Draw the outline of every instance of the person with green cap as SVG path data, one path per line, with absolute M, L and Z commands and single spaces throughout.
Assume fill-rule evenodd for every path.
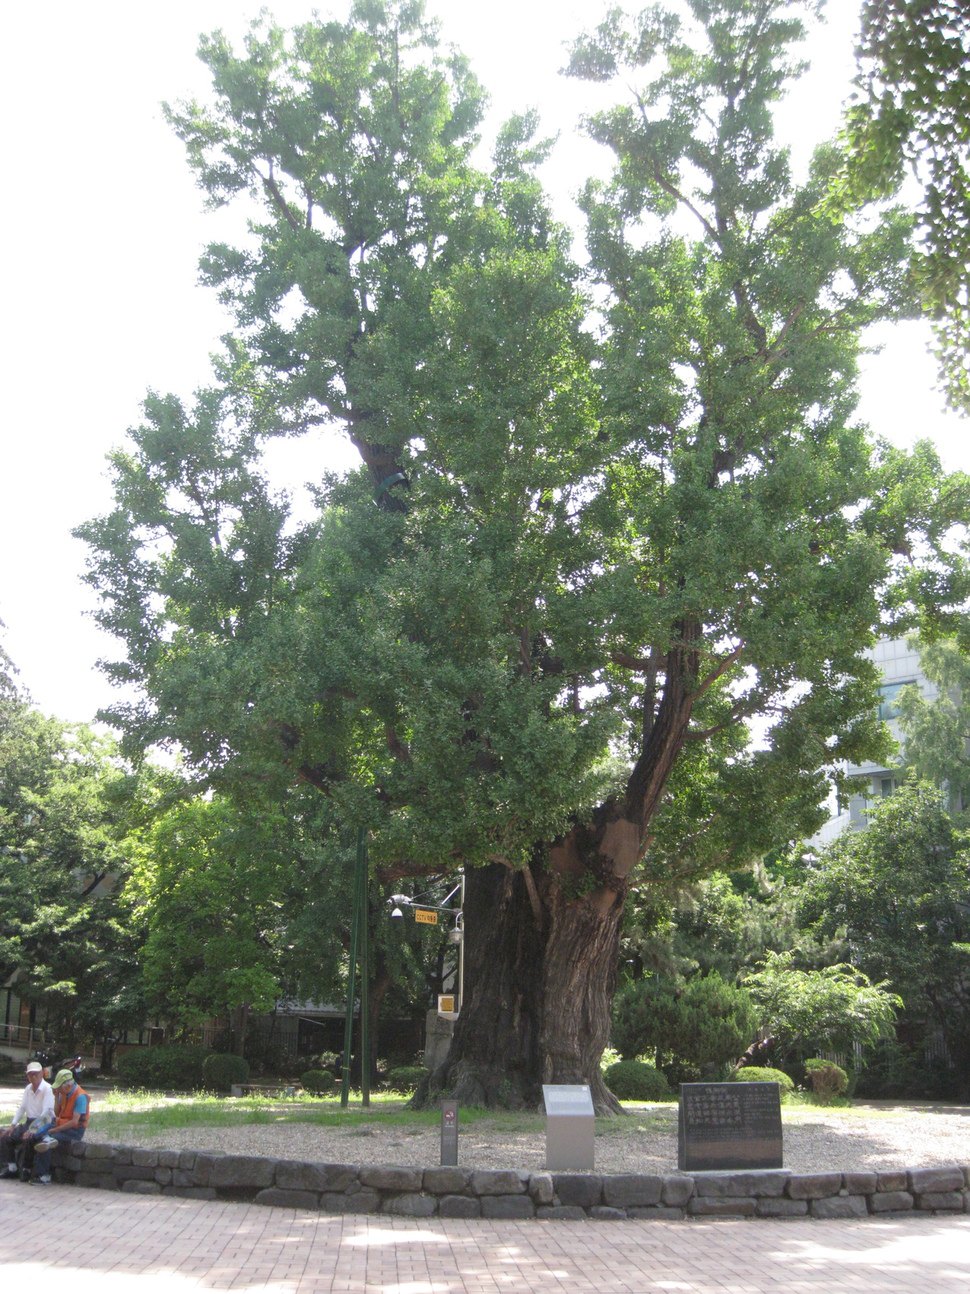
M 31 1173 L 29 1180 L 44 1184 L 51 1182 L 51 1154 L 58 1145 L 82 1140 L 88 1123 L 90 1102 L 88 1094 L 77 1083 L 70 1069 L 61 1069 L 55 1076 L 52 1085 L 57 1100 L 54 1125 L 48 1131 L 44 1140 L 37 1142 L 34 1147 L 33 1164 L 25 1169 Z

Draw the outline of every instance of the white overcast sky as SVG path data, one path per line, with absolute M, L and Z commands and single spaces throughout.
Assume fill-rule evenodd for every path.
M 196 264 L 204 244 L 225 234 L 224 216 L 206 214 L 179 144 L 162 119 L 159 103 L 206 92 L 205 73 L 195 56 L 198 34 L 220 28 L 237 37 L 260 7 L 226 0 L 171 0 L 159 6 L 119 0 L 41 0 L 35 5 L 7 5 L 0 24 L 6 56 L 0 94 L 5 137 L 3 163 L 6 197 L 0 216 L 4 260 L 0 408 L 0 616 L 7 626 L 2 640 L 20 671 L 20 681 L 43 710 L 69 720 L 89 720 L 111 692 L 95 668 L 96 658 L 116 652 L 89 619 L 94 594 L 81 582 L 85 552 L 69 531 L 110 504 L 104 457 L 139 419 L 139 404 L 148 388 L 188 395 L 209 378 L 209 360 L 229 322 L 210 293 L 196 284 Z M 561 141 L 545 176 L 569 216 L 569 195 L 597 162 L 592 146 L 575 138 L 583 87 L 559 77 L 565 41 L 597 22 L 607 0 L 488 0 L 430 0 L 428 10 L 442 19 L 444 37 L 464 49 L 491 95 L 495 119 L 534 105 Z M 948 467 L 967 466 L 965 424 L 943 412 L 921 324 L 882 333 L 883 353 L 867 362 L 860 413 L 877 433 L 903 445 L 925 435 L 937 441 Z M 830 0 L 829 26 L 810 46 L 814 70 L 782 113 L 779 127 L 803 161 L 814 142 L 835 132 L 852 67 L 851 48 L 856 6 L 848 0 Z M 295 0 L 277 0 L 266 7 L 286 26 L 309 18 L 315 6 Z M 346 0 L 315 5 L 320 14 L 345 16 Z M 322 465 L 292 465 L 295 486 Z

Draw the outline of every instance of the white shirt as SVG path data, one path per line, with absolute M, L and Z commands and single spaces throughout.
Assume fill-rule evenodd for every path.
M 11 1122 L 15 1125 L 22 1121 L 29 1122 L 37 1118 L 49 1119 L 52 1123 L 54 1115 L 54 1098 L 52 1086 L 46 1080 L 42 1079 L 35 1090 L 32 1084 L 28 1082 L 19 1106 Z

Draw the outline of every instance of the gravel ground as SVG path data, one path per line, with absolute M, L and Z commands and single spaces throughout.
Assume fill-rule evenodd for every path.
M 970 1163 L 970 1107 L 889 1106 L 847 1110 L 803 1109 L 784 1111 L 784 1165 L 796 1172 L 891 1169 Z M 282 1122 L 235 1128 L 193 1128 L 154 1134 L 146 1129 L 124 1134 L 127 1144 L 246 1154 L 320 1162 L 428 1166 L 439 1164 L 440 1140 L 438 1128 L 415 1130 L 383 1125 L 377 1119 L 371 1124 L 340 1128 Z M 636 1172 L 665 1173 L 677 1169 L 677 1113 L 675 1105 L 633 1111 L 631 1117 L 598 1127 L 595 1146 L 596 1170 L 606 1173 Z M 538 1170 L 545 1168 L 545 1141 L 543 1129 L 512 1133 L 483 1120 L 460 1126 L 459 1158 L 462 1166 Z M 93 1120 L 87 1139 L 103 1141 Z
M 784 1162 L 792 1171 L 879 1170 L 954 1164 L 970 1165 L 970 1106 L 881 1102 L 845 1108 L 783 1108 Z M 87 1134 L 87 1141 L 123 1140 L 129 1145 L 256 1155 L 320 1162 L 431 1167 L 439 1163 L 440 1139 L 437 1127 L 412 1130 L 383 1123 L 378 1113 L 370 1123 L 342 1128 L 292 1122 L 287 1116 L 293 1107 L 275 1107 L 279 1121 L 238 1127 L 198 1127 L 154 1132 L 146 1126 L 126 1130 L 122 1136 L 97 1128 L 98 1091 L 93 1092 L 93 1120 Z M 594 1156 L 598 1172 L 632 1172 L 665 1173 L 677 1169 L 677 1110 L 675 1104 L 631 1109 L 629 1118 L 599 1122 Z M 545 1167 L 545 1138 L 541 1120 L 529 1131 L 507 1131 L 507 1119 L 460 1124 L 459 1158 L 462 1166 L 539 1170 Z M 0 1120 L 5 1123 L 18 1102 L 22 1089 L 4 1086 L 0 1088 Z

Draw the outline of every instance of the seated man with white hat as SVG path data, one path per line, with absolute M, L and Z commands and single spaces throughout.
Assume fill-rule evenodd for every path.
M 43 1069 L 40 1063 L 33 1061 L 26 1066 L 27 1085 L 10 1126 L 0 1132 L 0 1164 L 8 1176 L 16 1176 L 18 1170 L 16 1159 L 18 1146 L 23 1142 L 29 1142 L 43 1134 L 54 1122 L 54 1097 L 52 1087 L 44 1078 Z

